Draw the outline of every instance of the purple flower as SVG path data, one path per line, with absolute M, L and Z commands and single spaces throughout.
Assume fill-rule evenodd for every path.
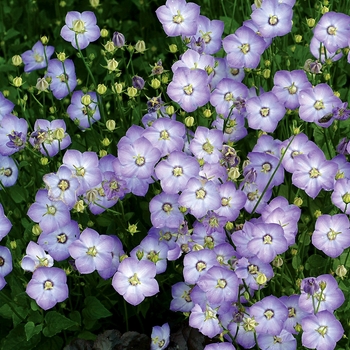
M 0 204 L 0 241 L 8 234 L 12 227 L 12 224 L 10 220 L 5 216 L 3 207 L 1 203 Z
M 96 17 L 94 13 L 90 11 L 85 11 L 81 13 L 75 11 L 71 11 L 67 13 L 65 20 L 65 24 L 62 28 L 60 34 L 65 41 L 71 42 L 72 46 L 76 49 L 84 49 L 88 46 L 90 42 L 96 41 L 100 36 L 100 28 L 96 25 L 97 21 Z
M 47 232 L 51 232 L 67 224 L 70 220 L 70 213 L 68 208 L 63 202 L 59 201 L 51 201 L 48 197 L 48 191 L 43 189 L 39 189 L 37 193 L 35 198 L 35 202 L 30 207 L 27 214 L 33 221 L 39 223 L 41 229 Z
M 161 350 L 166 349 L 169 343 L 170 337 L 170 328 L 168 323 L 166 323 L 161 326 L 153 326 L 151 336 L 152 340 L 151 345 L 151 350 Z
M 0 153 L 0 180 L 3 187 L 8 187 L 12 186 L 16 183 L 18 176 L 18 168 L 14 160 L 9 156 L 2 156 Z
M 64 149 L 68 147 L 71 143 L 71 138 L 66 132 L 66 125 L 64 120 L 58 119 L 51 121 L 51 122 L 45 119 L 37 119 L 34 125 L 34 132 L 31 133 L 29 141 L 33 147 L 37 149 L 45 156 L 52 157 L 59 153 L 59 151 Z
M 220 20 L 214 20 L 210 21 L 207 17 L 200 15 L 197 21 L 197 25 L 198 25 L 196 34 L 194 36 L 195 39 L 201 38 L 204 43 L 204 49 L 203 53 L 210 55 L 214 54 L 220 50 L 222 44 L 221 37 L 223 33 L 224 27 L 224 22 Z
M 260 7 L 254 10 L 251 16 L 252 19 L 257 26 L 260 33 L 262 37 L 271 38 L 278 36 L 282 36 L 290 32 L 292 28 L 292 23 L 293 11 L 291 7 L 287 4 L 281 3 L 277 0 L 264 0 Z
M 205 350 L 235 350 L 235 348 L 232 344 L 225 342 L 219 342 L 221 343 L 217 343 L 206 345 L 204 349 Z
M 189 319 L 189 326 L 199 329 L 202 334 L 212 338 L 222 332 L 223 328 L 220 326 L 216 310 L 208 305 L 204 308 L 197 304 L 196 304 L 191 311 Z
M 348 46 L 348 40 L 350 32 L 349 21 L 350 23 L 350 18 L 348 15 L 341 13 L 331 12 L 324 13 L 320 20 L 317 24 L 314 30 L 314 34 L 317 39 L 322 42 L 328 51 L 333 53 L 339 49 L 344 48 Z
M 189 285 L 184 282 L 179 282 L 175 284 L 174 284 L 171 289 L 172 293 L 172 298 L 170 305 L 170 310 L 173 311 L 190 312 L 194 305 L 192 301 L 190 293 L 191 289 L 192 289 L 190 285 Z
M 339 50 L 341 52 L 335 51 L 337 52 L 331 52 L 326 49 L 325 45 L 314 36 L 313 36 L 310 42 L 310 50 L 313 56 L 318 60 L 323 63 L 327 62 L 326 61 L 326 60 L 330 60 L 334 62 L 338 60 L 343 57 L 343 53 Z
M 66 166 L 62 165 L 58 170 L 57 173 L 51 173 L 43 175 L 43 179 L 48 189 L 48 196 L 50 200 L 55 201 L 61 201 L 67 205 L 69 209 L 72 209 L 77 200 L 76 192 L 80 184 L 77 178 L 73 176 L 72 171 Z
M 343 104 L 340 99 L 334 95 L 333 91 L 330 86 L 324 83 L 316 85 L 313 89 L 312 87 L 302 90 L 299 95 L 299 104 L 300 102 L 299 114 L 301 119 L 308 122 L 313 122 L 322 127 L 327 127 L 331 125 L 334 119 L 332 113 L 334 108 L 339 107 Z
M 350 199 L 350 189 L 349 191 L 350 180 L 345 178 L 341 178 L 335 182 L 334 189 L 331 196 L 332 203 L 337 207 L 345 214 L 350 214 L 350 205 L 349 207 Z
M 136 177 L 140 179 L 146 179 L 151 177 L 154 171 L 154 166 L 158 161 L 160 157 L 160 151 L 152 145 L 150 141 L 144 137 L 140 137 L 134 141 L 133 144 L 121 143 L 122 139 L 118 144 L 118 158 L 121 165 L 121 171 L 122 175 L 129 178 Z
M 86 94 L 83 93 L 83 91 L 74 91 L 71 99 L 71 103 L 67 109 L 67 113 L 69 116 L 79 128 L 83 130 L 91 127 L 93 123 L 97 122 L 101 118 L 98 106 L 97 96 L 95 92 L 89 92 Z M 84 104 L 82 100 L 83 96 L 90 96 L 91 102 L 88 104 Z
M 297 342 L 293 335 L 289 332 L 284 329 L 282 329 L 282 331 L 273 335 L 271 334 L 259 334 L 257 340 L 260 349 L 263 350 L 295 350 L 297 346 Z
M 159 286 L 155 278 L 156 272 L 156 268 L 155 264 L 147 260 L 138 260 L 130 257 L 123 260 L 120 264 L 118 270 L 113 277 L 112 281 L 112 285 L 117 292 L 124 297 L 127 302 L 135 306 L 139 304 L 147 297 L 155 295 L 159 292 Z
M 205 70 L 199 69 L 192 70 L 186 67 L 179 67 L 175 72 L 172 80 L 167 88 L 167 93 L 170 98 L 181 106 L 181 108 L 187 112 L 193 112 L 199 107 L 205 105 L 209 101 L 210 97 L 210 92 L 208 84 L 208 75 Z
M 111 237 L 113 241 L 113 245 L 110 247 L 112 259 L 112 263 L 111 264 L 107 269 L 99 270 L 98 271 L 99 275 L 105 280 L 111 278 L 116 272 L 119 266 L 120 261 L 120 257 L 126 253 L 123 250 L 123 245 L 119 238 L 118 237 L 114 235 L 110 235 L 109 237 Z
M 62 261 L 71 256 L 68 249 L 71 244 L 79 237 L 80 233 L 79 227 L 76 221 L 71 220 L 69 223 L 51 232 L 47 232 L 43 231 L 40 235 L 38 240 L 38 244 L 50 254 L 52 258 L 58 261 Z
M 183 272 L 184 278 L 186 283 L 191 284 L 195 284 L 203 274 L 204 275 L 212 266 L 219 266 L 219 262 L 216 259 L 216 255 L 213 250 L 205 249 L 201 249 L 203 250 L 189 252 L 184 258 L 184 267 Z
M 316 278 L 312 277 L 308 278 L 304 278 L 301 283 L 301 291 L 312 296 L 313 295 L 317 292 L 319 291 L 320 287 L 318 282 Z
M 297 134 L 291 142 L 291 138 L 287 139 L 286 141 L 282 142 L 280 146 L 282 155 L 285 152 L 282 162 L 283 167 L 289 172 L 292 173 L 296 170 L 296 160 L 298 156 L 303 154 L 307 156 L 310 152 L 315 151 L 320 151 L 319 147 L 313 142 L 309 140 L 305 134 L 301 133 Z M 288 149 L 285 148 L 289 145 Z
M 172 119 L 166 118 L 159 118 L 153 122 L 151 126 L 146 129 L 142 134 L 142 136 L 149 140 L 155 148 L 156 148 L 161 152 L 160 157 L 163 157 L 174 151 L 180 151 L 183 149 L 184 143 L 185 128 L 184 124 Z
M 145 82 L 143 78 L 139 76 L 133 76 L 132 79 L 132 86 L 139 90 L 142 90 L 144 88 Z
M 222 131 L 213 129 L 209 129 L 205 127 L 198 126 L 195 133 L 194 137 L 190 143 L 190 150 L 197 159 L 202 159 L 206 162 L 211 163 L 216 163 L 222 158 L 222 154 L 221 150 L 223 145 L 223 135 Z
M 21 55 L 24 65 L 24 71 L 27 73 L 40 69 L 47 67 L 47 63 L 50 59 L 54 51 L 54 46 L 44 46 L 40 40 L 34 44 L 32 49 L 24 52 Z
M 284 324 L 284 329 L 289 332 L 293 334 L 297 334 L 296 326 L 298 325 L 300 326 L 303 319 L 310 314 L 304 311 L 300 308 L 298 304 L 300 296 L 301 295 L 292 295 L 290 296 L 283 296 L 279 298 L 288 309 L 289 314 L 287 319 Z
M 188 36 L 195 35 L 197 30 L 197 23 L 199 16 L 200 10 L 200 6 L 194 3 L 188 2 L 187 4 L 185 0 L 167 0 L 165 5 L 160 6 L 156 11 L 157 19 L 162 23 L 164 31 L 168 36 L 173 37 L 181 35 Z
M 11 272 L 13 267 L 12 264 L 12 258 L 10 250 L 6 247 L 2 246 L 0 246 L 0 290 L 2 290 L 6 284 L 6 280 L 3 278 Z
M 21 262 L 21 266 L 25 271 L 29 271 L 33 272 L 34 271 L 39 267 L 49 267 L 53 266 L 53 258 L 48 254 L 47 254 L 41 246 L 34 242 L 30 241 L 26 249 L 26 254 L 23 258 Z
M 105 235 L 101 235 L 96 231 L 87 227 L 80 235 L 78 239 L 73 242 L 69 247 L 69 253 L 75 260 L 75 265 L 78 271 L 82 274 L 89 274 L 96 270 L 100 270 L 109 269 L 112 262 L 111 250 L 113 246 L 113 239 L 109 236 Z
M 163 192 L 153 197 L 149 204 L 149 207 L 151 215 L 151 221 L 154 227 L 159 228 L 166 226 L 170 228 L 178 228 L 184 219 L 184 215 L 180 211 L 178 207 L 178 202 L 179 194 L 168 194 Z
M 258 334 L 261 333 L 274 335 L 278 334 L 282 331 L 284 322 L 288 319 L 288 309 L 279 299 L 272 295 L 266 297 L 260 301 L 254 304 L 250 308 L 250 315 L 253 316 L 258 324 L 255 329 Z
M 237 29 L 235 33 L 229 35 L 223 39 L 223 46 L 224 50 L 227 54 L 227 62 L 230 67 L 235 68 L 256 68 L 260 62 L 260 58 L 265 49 L 266 44 L 264 40 L 259 36 L 251 29 L 244 26 Z
M 5 98 L 1 91 L 0 94 L 0 122 L 4 116 L 10 114 L 12 111 L 14 107 L 14 103 L 11 101 Z
M 215 107 L 218 114 L 228 115 L 231 109 L 236 106 L 236 101 L 242 99 L 246 99 L 248 95 L 248 91 L 247 87 L 243 84 L 237 81 L 228 78 L 224 78 L 217 84 L 215 89 L 212 93 L 210 99 L 210 103 Z
M 50 89 L 55 97 L 59 100 L 63 99 L 65 97 L 74 90 L 77 84 L 77 80 L 76 76 L 74 62 L 70 59 L 66 59 L 63 63 L 57 59 L 53 59 L 49 61 L 48 66 L 46 77 L 51 79 L 50 85 Z
M 140 260 L 148 260 L 155 264 L 156 268 L 156 273 L 159 274 L 165 272 L 167 267 L 167 258 L 168 248 L 167 244 L 161 241 L 154 237 L 147 235 L 141 242 L 140 244 L 133 249 L 130 253 L 130 257 Z
M 169 155 L 167 159 L 163 160 L 156 166 L 155 171 L 156 175 L 160 182 L 162 188 L 165 193 L 174 194 L 184 190 L 190 178 L 198 176 L 199 170 L 199 164 L 197 160 L 193 157 L 189 156 L 182 152 L 176 151 L 172 151 Z
M 305 71 L 301 70 L 294 70 L 290 72 L 284 70 L 280 70 L 275 73 L 274 78 L 274 86 L 272 89 L 272 91 L 278 99 L 279 101 L 283 102 L 285 107 L 291 109 L 295 109 L 299 107 L 299 102 L 298 97 L 301 90 L 312 87 L 311 83 L 308 80 Z
M 346 215 L 342 214 L 332 215 L 334 216 L 326 215 L 322 215 L 318 217 L 315 226 L 315 230 L 312 236 L 312 242 L 314 246 L 318 249 L 323 251 L 327 255 L 333 258 L 338 257 L 346 248 L 350 247 L 350 227 L 349 220 Z
M 221 201 L 219 193 L 217 191 L 217 186 L 213 182 L 204 180 L 200 180 L 196 178 L 191 178 L 188 182 L 185 190 L 181 194 L 179 198 L 178 203 L 182 206 L 190 209 L 190 213 L 198 219 L 206 215 L 209 210 L 214 210 L 218 209 L 221 205 Z
M 220 304 L 224 302 L 238 302 L 239 286 L 239 281 L 234 271 L 228 269 L 220 266 L 212 266 L 205 274 L 201 276 L 197 282 L 197 284 L 206 294 L 208 301 L 212 304 Z
M 322 189 L 329 191 L 333 189 L 334 177 L 337 171 L 337 166 L 334 162 L 326 160 L 322 151 L 319 150 L 310 152 L 308 156 L 304 155 L 300 155 L 295 159 L 296 167 L 292 177 L 292 182 L 295 186 L 304 190 L 313 199 L 317 196 Z
M 0 123 L 0 154 L 4 156 L 9 156 L 24 148 L 26 142 L 28 125 L 26 119 L 20 118 L 10 114 L 3 117 Z
M 302 320 L 302 327 L 303 331 L 302 338 L 302 345 L 306 347 L 311 349 L 324 350 L 331 350 L 335 349 L 337 342 L 343 337 L 344 330 L 341 324 L 331 312 L 326 310 L 319 312 L 315 315 L 311 315 L 306 317 Z
M 55 267 L 39 267 L 33 274 L 32 278 L 29 282 L 26 288 L 26 292 L 31 298 L 35 300 L 42 309 L 47 310 L 55 306 L 59 302 L 61 302 L 68 298 L 68 294 L 67 277 L 65 271 L 59 268 Z
M 253 97 L 247 100 L 246 102 L 247 118 L 249 127 L 256 130 L 261 130 L 267 132 L 273 132 L 276 128 L 279 121 L 284 117 L 285 113 L 285 108 L 283 104 L 276 96 L 273 92 L 264 92 L 259 96 Z
M 77 191 L 76 195 L 80 195 L 91 188 L 92 188 L 100 183 L 102 179 L 102 175 L 99 167 L 99 163 L 98 158 L 96 153 L 87 151 L 82 153 L 77 150 L 72 149 L 66 151 L 63 157 L 63 164 L 69 168 L 72 172 L 75 177 L 79 180 L 80 186 Z
M 299 304 L 300 308 L 309 313 L 313 313 L 325 310 L 332 312 L 341 306 L 345 300 L 344 294 L 339 287 L 337 282 L 333 276 L 329 274 L 325 274 L 317 277 L 316 280 L 312 280 L 311 287 L 303 283 L 302 284 L 301 294 L 299 300 Z M 313 288 L 318 285 L 320 289 Z M 307 279 L 308 284 L 311 279 Z

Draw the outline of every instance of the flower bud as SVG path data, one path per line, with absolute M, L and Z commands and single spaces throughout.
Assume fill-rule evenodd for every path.
M 206 118 L 210 118 L 212 115 L 212 113 L 210 109 L 205 109 L 203 112 L 203 116 Z
M 100 150 L 99 153 L 99 157 L 102 158 L 106 156 L 108 154 L 106 150 Z
M 314 215 L 315 218 L 317 218 L 322 215 L 322 212 L 319 210 L 315 210 Z
M 338 265 L 338 267 L 337 267 L 335 272 L 337 276 L 338 276 L 342 279 L 346 276 L 347 272 L 347 270 L 344 265 Z
M 127 90 L 127 94 L 129 97 L 130 98 L 134 98 L 137 94 L 138 90 L 136 88 L 132 87 L 128 87 Z
M 102 38 L 104 38 L 108 37 L 109 33 L 107 29 L 103 28 L 102 30 L 101 28 L 100 34 Z M 111 51 L 109 51 L 106 49 L 109 53 Z
M 61 141 L 63 140 L 66 135 L 64 129 L 62 128 L 58 128 L 54 130 L 53 135 L 54 139 Z
M 325 6 L 323 6 L 321 12 L 323 14 L 328 13 L 329 12 L 329 8 Z
M 301 207 L 303 203 L 303 201 L 301 197 L 296 197 L 293 202 L 293 204 L 297 206 L 297 207 Z
M 114 91 L 119 94 L 121 94 L 123 90 L 123 85 L 120 83 L 115 83 L 114 86 Z
M 12 250 L 15 250 L 17 247 L 17 243 L 14 239 L 14 241 L 10 241 L 10 246 Z
M 113 53 L 114 52 L 116 48 L 113 42 L 114 41 L 108 41 L 104 46 L 105 50 L 110 53 Z
M 41 158 L 40 159 L 40 164 L 44 166 L 48 164 L 48 158 L 47 157 L 43 157 Z
M 103 146 L 107 147 L 108 146 L 112 143 L 111 142 L 108 138 L 104 138 L 101 142 Z
M 315 22 L 316 22 L 314 18 L 310 18 L 308 19 L 307 20 L 307 25 L 311 28 L 313 28 L 315 26 Z
M 331 77 L 330 73 L 325 73 L 324 75 L 324 79 L 327 81 L 331 79 Z
M 140 232 L 137 228 L 137 224 L 130 224 L 129 222 L 127 231 L 133 236 L 135 233 Z
M 145 52 L 146 48 L 145 42 L 143 40 L 139 40 L 135 45 L 135 48 L 136 52 L 141 53 L 141 54 Z
M 102 95 L 106 93 L 107 89 L 107 87 L 103 84 L 98 84 L 97 88 L 96 90 L 98 94 Z
M 270 69 L 264 69 L 263 72 L 263 77 L 266 79 L 270 78 L 271 73 Z
M 112 119 L 108 120 L 107 119 L 106 126 L 109 131 L 114 131 L 116 126 L 116 124 L 115 120 L 110 120 Z
M 170 105 L 171 106 L 167 106 L 166 109 L 166 113 L 170 116 L 171 116 L 175 113 L 175 109 L 174 106 Z
M 134 76 L 132 79 L 132 86 L 139 90 L 142 90 L 144 88 L 145 82 L 143 78 L 139 76 Z
M 123 34 L 118 32 L 114 32 L 112 39 L 113 42 L 116 47 L 119 48 L 123 47 L 125 44 L 125 38 Z
M 264 285 L 267 281 L 267 276 L 263 273 L 258 272 L 258 277 L 257 275 L 256 280 L 257 284 L 262 285 Z
M 152 79 L 151 83 L 151 87 L 155 89 L 158 89 L 160 87 L 161 83 L 157 78 L 153 78 L 155 79 Z
M 48 37 L 44 35 L 44 37 L 43 35 L 40 39 L 43 45 L 47 45 L 49 41 Z
M 117 68 L 119 63 L 113 58 L 114 59 L 107 60 L 107 70 L 108 68 L 109 72 L 111 72 L 115 71 Z
M 175 53 L 179 50 L 178 49 L 176 44 L 173 44 L 169 45 L 169 50 L 171 53 Z
M 283 264 L 283 260 L 280 256 L 276 256 L 272 262 L 272 265 L 278 268 L 282 266 Z
M 20 87 L 23 83 L 22 78 L 20 77 L 15 77 L 12 82 L 15 87 Z
M 42 78 L 38 78 L 37 80 L 36 89 L 38 89 L 40 91 L 47 91 L 47 90 L 49 86 L 49 84 L 45 78 L 44 77 Z
M 169 78 L 168 74 L 163 74 L 161 77 L 161 82 L 164 84 L 168 84 L 169 80 Z
M 32 231 L 33 235 L 38 236 L 42 233 L 42 229 L 40 228 L 39 224 L 35 224 L 32 228 Z
M 23 63 L 22 59 L 20 55 L 14 55 L 12 58 L 12 64 L 15 66 L 19 66 Z
M 225 226 L 225 229 L 229 231 L 232 231 L 234 228 L 234 224 L 232 222 L 228 221 Z
M 90 105 L 91 101 L 92 103 L 91 96 L 87 94 L 86 94 L 84 95 L 83 95 L 81 99 L 81 103 L 86 106 Z
M 190 116 L 189 116 L 185 118 L 185 125 L 188 127 L 192 127 L 194 124 L 194 117 Z
M 57 53 L 57 57 L 59 61 L 64 62 L 67 58 L 66 54 L 63 52 L 59 52 L 61 53 Z
M 97 8 L 100 4 L 100 1 L 98 0 L 89 0 L 90 4 L 93 8 Z
M 300 43 L 302 40 L 302 36 L 298 34 L 294 36 L 294 37 L 296 43 Z
M 74 206 L 74 210 L 79 213 L 80 213 L 84 212 L 85 208 L 85 205 L 83 200 L 80 200 L 76 202 Z

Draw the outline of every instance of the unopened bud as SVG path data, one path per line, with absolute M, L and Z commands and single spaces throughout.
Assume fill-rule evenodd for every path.
M 47 45 L 49 41 L 48 37 L 46 36 L 42 36 L 40 39 L 43 45 Z
M 40 228 L 39 224 L 35 224 L 32 228 L 32 231 L 33 235 L 38 236 L 42 233 L 42 229 Z
M 114 52 L 116 48 L 113 42 L 114 41 L 108 41 L 104 46 L 105 50 L 110 53 L 113 53 Z
M 83 95 L 81 99 L 81 103 L 86 106 L 90 105 L 91 101 L 92 103 L 91 96 L 87 94 L 86 94 L 84 95 Z
M 307 20 L 307 25 L 311 28 L 313 28 L 315 26 L 315 22 L 316 22 L 314 18 L 310 18 L 308 19 Z
M 99 157 L 101 158 L 105 157 L 108 153 L 106 150 L 100 150 L 99 153 Z
M 115 120 L 108 120 L 107 119 L 106 126 L 109 131 L 113 131 L 115 130 L 116 124 Z
M 344 278 L 346 276 L 347 272 L 347 270 L 344 265 L 338 265 L 338 267 L 337 267 L 335 272 L 337 276 L 341 277 L 339 278 Z
M 167 106 L 166 109 L 166 113 L 170 116 L 171 116 L 175 113 L 175 109 L 174 106 L 170 105 L 171 106 Z
M 63 52 L 59 52 L 61 53 L 57 53 L 57 57 L 59 61 L 64 62 L 67 58 L 66 54 Z
M 177 45 L 173 44 L 169 45 L 169 51 L 172 53 L 176 53 L 178 50 Z
M 108 37 L 109 33 L 107 29 L 103 28 L 102 30 L 101 28 L 100 34 L 102 38 L 104 38 Z
M 135 48 L 136 52 L 141 53 L 141 54 L 145 52 L 146 48 L 145 42 L 143 40 L 139 40 L 135 45 Z
M 294 36 L 294 37 L 296 43 L 300 43 L 302 40 L 302 36 L 298 34 Z
M 22 63 L 23 62 L 21 56 L 19 55 L 14 55 L 12 58 L 12 64 L 15 66 L 20 66 Z
M 212 113 L 210 109 L 205 109 L 203 112 L 203 116 L 206 118 L 210 118 L 212 115 Z
M 111 142 L 108 138 L 104 138 L 101 142 L 103 146 L 107 147 L 108 146 L 112 143 Z
M 189 116 L 185 118 L 185 125 L 188 127 L 192 127 L 194 124 L 194 117 L 190 116 Z
M 160 87 L 161 83 L 157 78 L 153 78 L 155 79 L 152 79 L 151 83 L 151 87 L 155 89 L 158 89 Z
M 15 87 L 20 87 L 23 83 L 22 78 L 20 77 L 15 77 L 12 82 Z
M 75 211 L 79 213 L 80 213 L 84 212 L 85 208 L 85 205 L 83 200 L 80 200 L 76 202 L 74 206 Z
M 108 60 L 107 63 L 107 69 L 110 71 L 108 72 L 112 72 L 116 70 L 118 66 L 119 63 L 113 58 L 113 59 Z
M 96 90 L 98 94 L 102 95 L 106 93 L 107 89 L 107 87 L 103 84 L 98 84 L 97 88 Z
M 128 87 L 127 90 L 127 94 L 129 97 L 130 98 L 134 98 L 137 94 L 138 90 L 136 88 L 132 87 Z

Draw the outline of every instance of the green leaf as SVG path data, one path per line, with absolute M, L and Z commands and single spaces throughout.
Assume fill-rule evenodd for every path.
M 325 269 L 327 265 L 327 259 L 326 259 L 319 255 L 315 254 L 309 257 L 306 262 L 305 267 L 306 270 L 310 271 L 311 275 L 313 275 L 317 276 L 323 273 L 324 273 Z
M 41 332 L 43 325 L 41 324 L 35 325 L 34 322 L 27 322 L 25 325 L 25 330 L 27 341 L 29 341 L 35 334 L 39 334 Z
M 53 336 L 55 337 L 49 338 L 43 337 L 43 338 L 39 345 L 38 343 L 37 349 L 42 349 L 59 350 L 63 349 L 64 344 L 62 338 L 58 336 Z
M 90 340 L 95 340 L 97 336 L 94 334 L 88 331 L 84 331 L 84 332 L 79 333 L 78 337 L 79 339 Z
M 9 332 L 2 345 L 2 349 L 11 350 L 17 350 L 19 349 L 24 350 L 37 349 L 37 347 L 36 347 L 42 337 L 38 333 L 29 339 L 31 340 L 27 340 L 24 323 L 20 324 Z
M 77 323 L 67 318 L 59 313 L 55 311 L 51 311 L 46 314 L 45 318 L 45 322 L 47 326 L 43 329 L 43 334 L 47 337 L 51 337 L 62 331 L 71 327 L 77 325 Z
M 112 314 L 96 297 L 92 296 L 89 296 L 85 298 L 84 303 L 86 306 L 83 310 L 83 314 L 84 318 L 88 318 L 94 320 L 107 317 L 112 316 Z
M 6 41 L 20 34 L 20 32 L 12 28 L 10 29 L 6 32 L 4 37 L 3 38 L 4 41 Z
M 22 187 L 18 186 L 8 187 L 7 191 L 9 191 L 9 194 L 15 202 L 16 203 L 26 202 L 27 201 L 28 193 L 26 189 Z

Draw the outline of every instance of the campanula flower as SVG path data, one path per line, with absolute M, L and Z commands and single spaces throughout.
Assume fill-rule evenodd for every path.
M 2 290 L 6 284 L 6 281 L 4 277 L 9 274 L 12 270 L 13 267 L 12 262 L 12 258 L 10 250 L 6 247 L 2 246 L 0 246 L 0 290 Z
M 32 49 L 24 52 L 21 55 L 24 65 L 24 71 L 27 73 L 40 69 L 47 67 L 47 64 L 54 52 L 54 46 L 44 46 L 40 40 L 34 44 Z
M 67 276 L 64 270 L 56 267 L 39 267 L 33 274 L 32 278 L 29 282 L 26 288 L 26 292 L 31 298 L 35 300 L 42 309 L 47 310 L 55 306 L 59 302 L 61 302 L 68 298 Z
M 85 11 L 81 13 L 75 11 L 71 11 L 67 13 L 65 20 L 65 24 L 62 28 L 60 34 L 65 41 L 71 42 L 72 46 L 76 49 L 84 49 L 88 46 L 90 42 L 96 41 L 100 36 L 100 29 L 97 25 L 97 21 L 96 17 L 94 13 L 90 11 Z

